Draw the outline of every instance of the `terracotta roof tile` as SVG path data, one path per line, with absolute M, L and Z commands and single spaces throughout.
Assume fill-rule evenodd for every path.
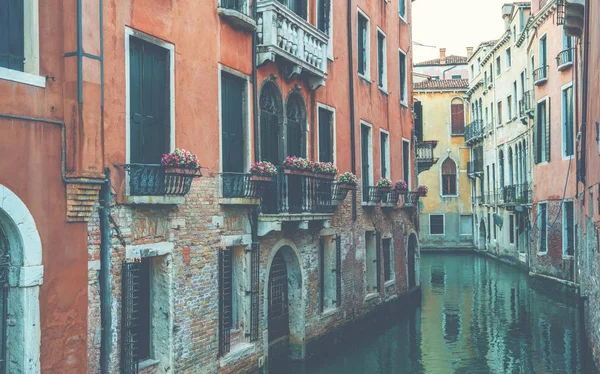
M 463 56 L 462 56 L 451 55 L 446 57 L 446 65 L 463 64 L 467 64 L 468 58 Z M 440 58 L 436 58 L 436 59 L 429 60 L 421 62 L 415 64 L 415 66 L 441 65 L 440 62 Z
M 442 80 L 428 80 L 412 84 L 415 90 L 446 90 L 450 89 L 463 90 L 467 90 L 469 86 L 469 79 L 446 79 Z

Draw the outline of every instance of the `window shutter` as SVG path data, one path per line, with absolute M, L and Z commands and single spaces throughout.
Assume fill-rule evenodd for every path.
M 337 234 L 336 239 L 336 306 L 339 308 L 342 304 L 342 296 L 341 291 L 342 283 L 341 285 L 342 280 L 341 275 L 342 271 L 341 240 L 341 236 Z
M 381 234 L 380 232 L 376 232 L 376 277 L 377 291 L 381 293 Z
M 331 112 L 321 108 L 319 110 L 319 161 L 324 162 L 333 162 L 332 141 L 332 117 Z
M 232 76 L 226 73 L 222 73 L 221 101 L 222 111 L 222 156 L 223 158 L 222 163 L 224 172 L 235 172 L 240 173 L 244 172 L 244 159 L 243 152 L 244 148 L 243 135 L 243 100 L 244 84 L 243 80 Z
M 131 163 L 143 163 L 143 157 L 142 152 L 143 146 L 143 121 L 142 88 L 143 65 L 142 60 L 143 56 L 141 43 L 138 39 L 130 38 L 130 98 L 130 157 Z
M 548 97 L 547 100 L 546 110 L 545 135 L 546 157 L 546 161 L 550 161 L 551 157 L 551 122 L 550 113 L 551 115 L 550 106 L 550 97 Z
M 2 0 L 0 4 L 0 67 L 8 68 L 13 70 L 24 71 L 24 0 Z
M 370 169 L 368 151 L 369 129 L 363 126 L 361 129 L 361 155 L 362 161 L 361 166 L 362 168 L 361 173 L 362 183 L 363 201 L 368 201 L 369 187 L 369 179 Z
M 320 309 L 322 313 L 324 310 L 324 301 L 325 285 L 324 278 L 325 268 L 324 264 L 325 260 L 325 239 L 321 236 L 319 243 L 319 266 L 320 288 L 320 293 L 319 291 L 320 299 Z
M 365 72 L 364 59 L 365 50 L 364 52 L 365 44 L 365 37 L 364 22 L 359 14 L 357 23 L 358 25 L 358 34 L 357 38 L 358 42 L 358 46 L 357 50 L 358 56 L 358 72 L 362 74 L 366 73 Z
M 452 130 L 452 134 L 464 134 L 464 109 L 462 104 L 451 104 L 451 116 Z
M 251 287 L 250 332 L 250 340 L 253 342 L 258 340 L 259 334 L 258 335 L 260 294 L 259 288 L 260 268 L 260 244 L 257 242 L 252 243 L 251 262 Z
M 124 374 L 133 374 L 138 372 L 138 352 L 137 348 L 138 342 L 137 329 L 139 322 L 137 318 L 139 314 L 137 295 L 140 287 L 139 282 L 139 275 L 141 268 L 141 262 L 122 262 L 122 290 L 121 331 L 121 372 Z
M 540 119 L 539 118 L 540 115 L 539 104 L 536 108 L 535 124 L 533 128 L 533 144 L 534 150 L 533 148 L 534 163 L 536 164 L 540 163 L 540 153 L 539 140 L 540 142 L 539 129 L 540 125 L 539 124 Z
M 231 275 L 232 269 L 232 250 L 230 246 L 225 249 L 218 249 L 219 271 L 219 355 L 222 356 L 230 351 L 230 332 L 232 321 L 232 307 L 231 303 L 232 297 L 232 279 Z

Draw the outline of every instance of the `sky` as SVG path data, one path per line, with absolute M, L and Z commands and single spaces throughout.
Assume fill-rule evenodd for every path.
M 481 42 L 500 38 L 504 31 L 504 23 L 502 19 L 502 5 L 512 1 L 500 0 L 413 0 L 412 5 L 412 12 L 413 42 L 435 47 L 435 48 L 419 46 L 413 43 L 413 53 L 414 63 L 439 57 L 439 48 L 447 48 L 447 56 L 452 54 L 466 56 L 466 48 L 470 46 L 476 48 Z

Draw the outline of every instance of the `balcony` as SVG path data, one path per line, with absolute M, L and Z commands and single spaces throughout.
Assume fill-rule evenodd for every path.
M 474 160 L 467 162 L 467 168 L 468 174 L 470 177 L 474 177 L 483 173 L 483 160 L 479 159 L 474 159 Z
M 564 3 L 564 27 L 565 33 L 569 36 L 580 38 L 584 27 L 585 11 L 585 0 L 562 0 Z
M 543 9 L 545 5 L 549 2 L 551 1 L 549 0 L 539 0 L 539 6 L 538 11 Z
M 269 178 L 262 180 L 261 179 L 246 173 L 223 173 L 221 176 L 221 180 L 222 198 L 218 200 L 220 204 L 229 205 L 260 205 L 260 199 L 269 188 L 273 181 Z
M 409 191 L 400 193 L 392 189 L 388 192 L 383 192 L 379 187 L 370 186 L 363 190 L 363 206 L 379 206 L 382 208 L 411 208 L 416 206 L 420 196 L 417 192 L 411 192 Z M 402 201 L 401 205 L 398 204 Z
M 573 48 L 569 48 L 560 52 L 556 57 L 558 69 L 559 71 L 563 71 L 567 69 L 572 66 L 573 62 L 573 58 L 574 50 Z
M 534 70 L 533 75 L 533 80 L 535 85 L 538 86 L 545 84 L 548 79 L 548 67 L 547 65 Z
M 417 142 L 416 152 L 416 156 L 417 174 L 430 169 L 439 159 L 434 157 L 434 150 L 437 145 L 437 141 L 423 141 L 418 143 Z
M 311 89 L 316 89 L 320 86 L 324 85 L 327 77 L 327 51 L 329 39 L 327 35 L 316 28 L 301 17 L 276 0 L 264 0 L 256 3 L 257 9 L 257 35 L 258 41 L 257 62 L 260 66 L 268 61 L 284 61 L 283 66 L 286 78 L 290 78 L 295 75 L 305 74 Z
M 531 91 L 525 91 L 521 100 L 519 100 L 519 114 L 521 118 L 526 117 L 529 112 L 533 110 L 533 104 L 532 106 L 533 98 L 533 92 Z
M 510 208 L 510 207 L 518 205 L 522 205 L 531 204 L 533 200 L 533 194 L 532 185 L 529 183 L 525 183 L 523 184 L 505 186 L 502 191 L 502 204 Z
M 417 206 L 418 201 L 421 196 L 419 193 L 412 191 L 410 192 L 406 192 L 403 196 L 403 208 L 416 208 Z
M 133 204 L 178 204 L 183 203 L 185 195 L 189 192 L 194 178 L 202 176 L 198 170 L 181 168 L 166 167 L 159 164 L 126 164 L 124 165 L 116 165 L 124 168 L 128 175 L 128 181 L 127 202 Z
M 473 121 L 468 125 L 465 128 L 465 143 L 468 144 L 472 143 L 482 138 L 483 134 L 483 121 L 478 119 Z
M 218 12 L 219 16 L 229 22 L 233 27 L 250 32 L 256 30 L 256 21 L 252 18 L 251 7 L 247 0 L 220 0 L 219 3 Z

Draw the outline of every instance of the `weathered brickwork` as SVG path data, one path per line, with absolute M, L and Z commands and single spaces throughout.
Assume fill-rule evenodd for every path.
M 125 258 L 126 246 L 150 243 L 171 242 L 174 246 L 172 253 L 172 331 L 173 368 L 154 366 L 143 371 L 150 373 L 241 373 L 252 372 L 265 363 L 267 357 L 265 324 L 267 319 L 265 283 L 268 277 L 270 261 L 283 242 L 292 245 L 299 255 L 302 278 L 303 323 L 305 327 L 304 344 L 309 343 L 374 310 L 380 305 L 407 292 L 406 247 L 409 235 L 418 231 L 415 225 L 416 209 L 361 207 L 360 190 L 356 193 L 358 217 L 357 222 L 352 222 L 351 193 L 331 218 L 331 227 L 324 229 L 310 224 L 309 229 L 285 234 L 279 230 L 260 237 L 259 338 L 254 344 L 254 349 L 246 355 L 230 362 L 218 356 L 218 330 L 219 312 L 217 251 L 224 246 L 222 237 L 236 235 L 247 236 L 251 233 L 247 207 L 235 206 L 223 206 L 219 204 L 218 178 L 214 175 L 206 175 L 195 182 L 183 205 L 178 206 L 120 205 L 114 203 L 110 210 L 117 227 L 112 227 L 111 255 L 112 259 L 112 335 L 111 372 L 118 372 L 120 361 L 121 264 Z M 319 302 L 320 283 L 319 272 L 319 239 L 321 235 L 340 235 L 342 239 L 342 299 L 340 308 L 321 314 Z M 395 281 L 385 283 L 380 272 L 382 286 L 379 295 L 365 300 L 364 239 L 366 230 L 377 231 L 385 238 L 393 238 Z M 89 372 L 99 372 L 99 331 L 100 321 L 97 271 L 90 270 L 88 326 Z M 98 216 L 96 211 L 89 222 L 89 257 L 91 270 L 99 257 L 99 233 Z M 314 352 L 306 352 L 307 357 Z
M 101 185 L 97 184 L 67 183 L 67 222 L 87 222 L 94 210 L 95 204 Z

